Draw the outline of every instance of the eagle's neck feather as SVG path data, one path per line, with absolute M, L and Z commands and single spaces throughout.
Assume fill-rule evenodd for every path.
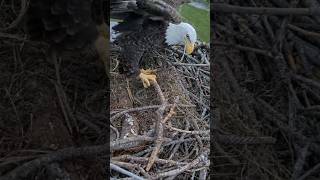
M 183 38 L 181 31 L 183 31 L 183 28 L 182 30 L 181 26 L 171 23 L 169 23 L 166 30 L 165 37 L 165 43 L 168 45 L 182 45 L 184 44 L 183 40 L 184 36 Z

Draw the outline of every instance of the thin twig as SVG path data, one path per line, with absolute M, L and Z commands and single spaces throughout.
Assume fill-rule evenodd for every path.
M 134 178 L 138 180 L 143 180 L 145 179 L 132 173 L 112 163 L 110 163 L 110 167 L 111 169 L 126 175 Z
M 173 127 L 169 125 L 166 125 L 166 127 L 172 130 L 177 131 L 183 133 L 194 134 L 192 135 L 199 134 L 197 135 L 202 134 L 208 135 L 210 134 L 210 130 L 200 131 L 189 131 Z
M 147 110 L 160 108 L 163 105 L 149 105 L 151 106 L 147 106 L 141 107 L 133 108 L 121 111 L 122 112 L 117 112 L 115 115 L 110 118 L 110 121 L 113 121 L 118 118 L 127 113 L 135 112 L 140 111 L 145 111 Z M 189 105 L 179 104 L 176 106 L 183 107 L 197 107 L 194 105 Z M 170 107 L 171 107 L 175 104 L 168 104 L 165 106 Z M 113 113 L 115 112 L 111 112 L 111 114 Z
M 206 159 L 206 158 L 208 151 L 205 151 L 201 154 L 194 160 L 188 164 L 180 168 L 172 170 L 167 172 L 160 173 L 156 176 L 155 180 L 156 179 L 172 176 L 175 176 L 184 172 L 196 166 L 200 163 L 205 161 Z
M 174 62 L 171 64 L 182 66 L 188 66 L 203 67 L 210 67 L 210 64 L 200 64 L 186 63 L 182 63 Z

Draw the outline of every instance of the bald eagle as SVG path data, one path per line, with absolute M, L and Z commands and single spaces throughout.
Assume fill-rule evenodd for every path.
M 101 59 L 104 63 L 107 71 L 108 58 L 109 32 L 105 19 L 109 18 L 104 10 L 109 8 L 109 1 L 103 0 L 30 0 L 29 7 L 26 16 L 25 27 L 31 39 L 48 43 L 50 47 L 51 52 L 59 53 L 69 51 L 77 52 L 77 50 L 81 50 L 87 47 L 95 47 Z
M 151 81 L 156 81 L 156 76 L 152 70 L 139 69 L 144 53 L 154 50 L 159 50 L 163 49 L 167 46 L 176 45 L 181 45 L 185 47 L 185 53 L 190 54 L 193 52 L 195 43 L 197 39 L 197 34 L 193 26 L 187 23 L 182 22 L 179 14 L 176 9 L 180 5 L 186 1 L 180 0 L 111 0 L 110 9 L 111 7 L 111 18 L 120 20 L 120 22 L 112 28 L 119 34 L 115 41 L 122 49 L 122 57 L 120 60 L 119 67 L 120 73 L 123 73 L 130 77 L 136 77 L 140 78 L 145 88 L 149 87 Z

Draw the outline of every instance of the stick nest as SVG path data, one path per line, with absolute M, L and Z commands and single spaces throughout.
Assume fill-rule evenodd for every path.
M 210 95 L 209 78 L 209 47 L 205 44 L 200 44 L 192 56 L 183 55 L 183 50 L 179 47 L 167 49 L 163 52 L 152 52 L 143 58 L 149 61 L 146 66 L 156 69 L 157 81 L 149 89 L 144 89 L 140 80 L 132 79 L 127 79 L 122 75 L 118 74 L 117 65 L 120 57 L 119 52 L 114 51 L 111 57 L 112 62 L 111 71 L 111 130 L 110 139 L 112 143 L 119 144 L 127 139 L 154 137 L 149 141 L 138 144 L 125 143 L 112 149 L 111 165 L 115 165 L 112 175 L 116 179 L 124 176 L 117 172 L 119 167 L 123 168 L 141 177 L 149 179 L 166 177 L 175 178 L 207 177 L 209 162 L 208 158 L 209 148 L 209 99 Z

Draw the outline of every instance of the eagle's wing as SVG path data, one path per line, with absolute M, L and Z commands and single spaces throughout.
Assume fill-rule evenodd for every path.
M 133 30 L 132 28 L 139 28 L 139 24 L 141 26 L 146 19 L 150 20 L 154 20 L 169 21 L 173 23 L 177 23 L 181 22 L 181 18 L 178 12 L 175 7 L 180 4 L 172 0 L 111 0 L 110 6 L 111 12 L 110 11 L 111 18 L 122 20 L 124 21 L 114 28 L 114 29 L 118 31 Z

